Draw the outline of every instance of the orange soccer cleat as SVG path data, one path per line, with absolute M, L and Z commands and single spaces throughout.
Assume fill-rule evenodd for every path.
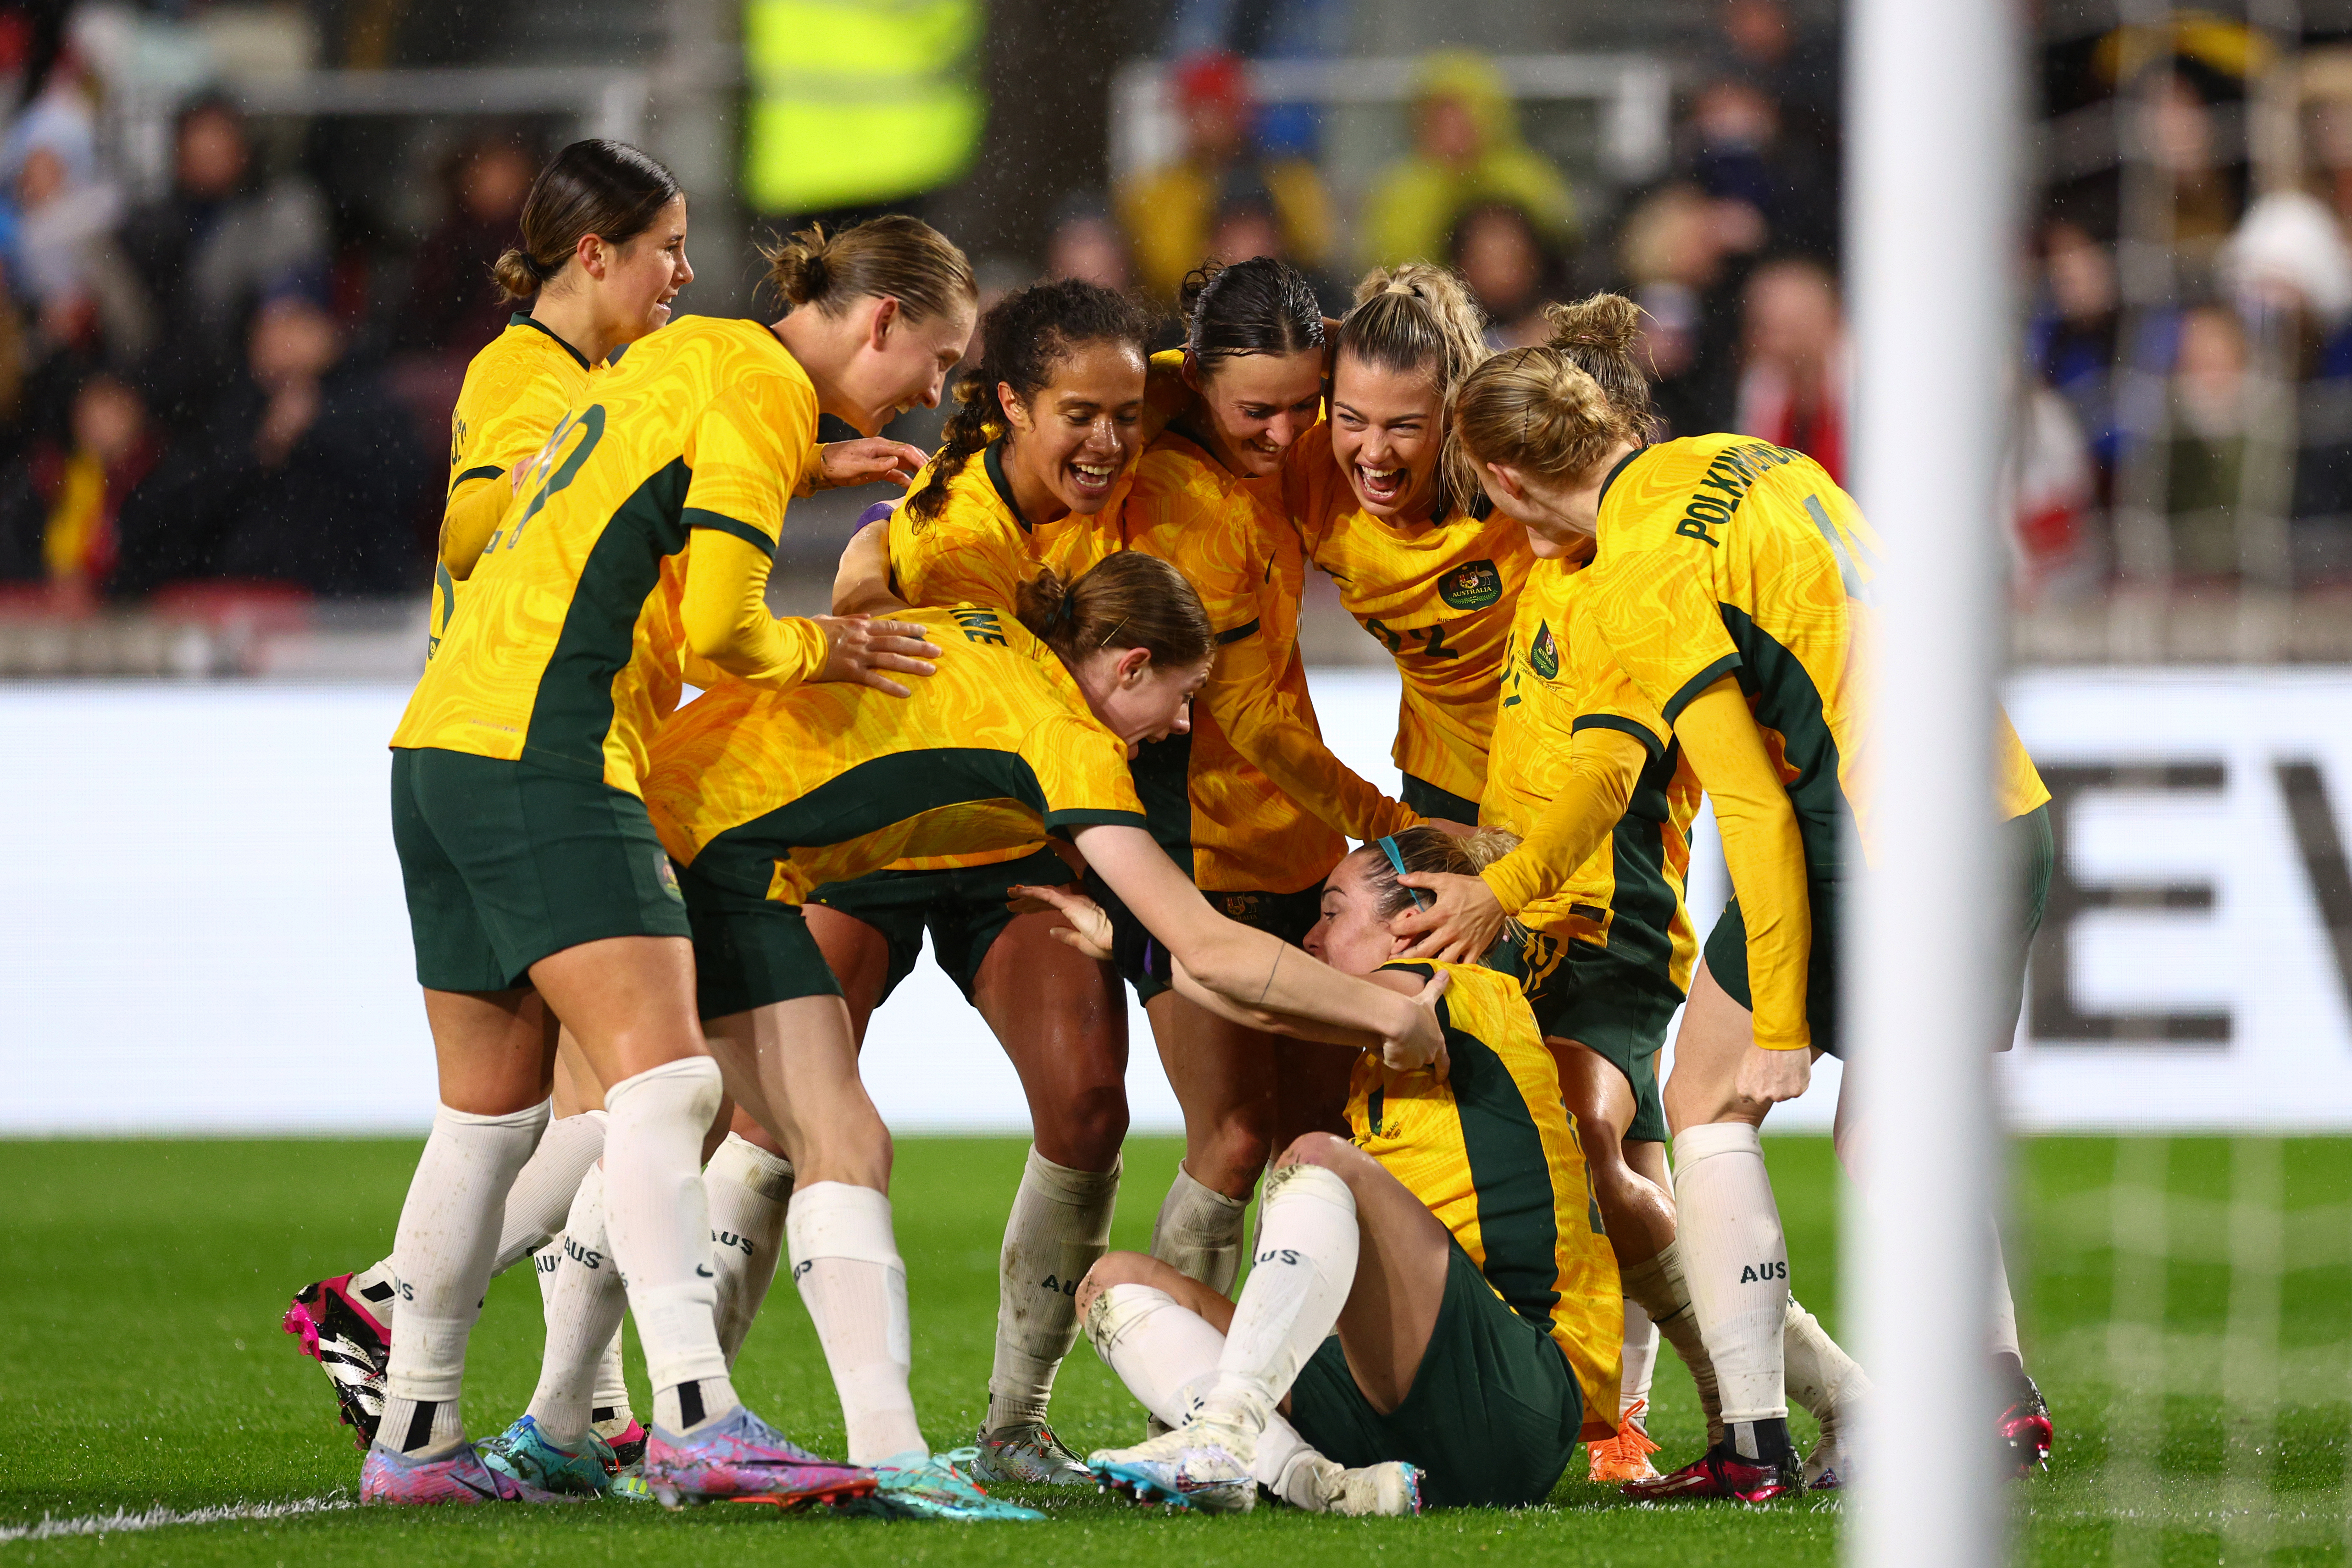
M 1649 1458 L 1660 1446 L 1647 1436 L 1643 1424 L 1648 1401 L 1643 1396 L 1622 1412 L 1615 1437 L 1589 1445 L 1590 1478 L 1593 1483 L 1612 1486 L 1657 1479 L 1658 1475 Z

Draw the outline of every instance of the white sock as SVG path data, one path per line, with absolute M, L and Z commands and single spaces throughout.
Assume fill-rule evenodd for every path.
M 909 1390 L 911 1329 L 904 1264 L 896 1249 L 889 1198 L 876 1189 L 838 1182 L 819 1182 L 802 1186 L 791 1199 L 788 1227 L 793 1274 L 816 1330 L 843 1407 L 850 1464 L 868 1466 L 911 1452 L 928 1453 Z
M 610 1086 L 604 1097 L 610 1121 L 604 1161 L 606 1226 L 645 1352 L 654 1392 L 656 1426 L 677 1436 L 732 1410 L 738 1404 L 714 1325 L 715 1274 L 710 1264 L 707 1198 L 701 1176 L 701 1148 L 723 1095 L 719 1068 L 708 1055 L 667 1062 Z
M 1213 1386 L 1225 1339 L 1208 1322 L 1155 1287 L 1126 1282 L 1105 1290 L 1093 1301 L 1083 1327 L 1107 1365 L 1151 1416 L 1171 1427 L 1182 1425 Z M 1259 1437 L 1252 1469 L 1258 1481 L 1297 1506 L 1322 1511 L 1341 1469 L 1308 1446 L 1284 1416 L 1271 1413 Z
M 624 1326 L 616 1325 L 598 1360 L 591 1412 L 591 1429 L 610 1442 L 636 1423 L 626 1381 L 623 1343 Z
M 378 1441 L 410 1454 L 436 1454 L 463 1439 L 460 1410 L 466 1343 L 489 1281 L 504 1197 L 546 1126 L 551 1106 L 546 1103 L 499 1117 L 439 1107 L 401 1213 L 394 1253 L 402 1269 L 397 1289 L 407 1308 L 390 1349 L 384 1411 Z
M 1815 1317 L 1791 1296 L 1787 1306 L 1782 1336 L 1787 1398 L 1806 1410 L 1826 1427 L 1833 1427 L 1869 1389 L 1869 1381 L 1856 1363 L 1825 1333 Z
M 793 1170 L 790 1162 L 730 1132 L 704 1170 L 716 1282 L 716 1322 L 720 1345 L 730 1369 L 771 1287 L 785 1232 L 786 1205 L 793 1196 Z
M 1783 1385 L 1782 1335 L 1789 1291 L 1785 1239 L 1757 1128 L 1741 1123 L 1717 1123 L 1686 1128 L 1675 1137 L 1673 1156 L 1679 1251 L 1694 1309 L 1719 1386 L 1725 1424 L 1785 1419 L 1787 1406 Z
M 605 1113 L 597 1110 L 551 1123 L 532 1155 L 516 1177 L 507 1201 L 503 1226 L 493 1273 L 502 1273 L 524 1257 L 542 1249 L 562 1228 L 580 1182 L 602 1155 L 605 1136 Z
M 1353 1194 L 1340 1176 L 1320 1166 L 1302 1162 L 1277 1168 L 1265 1183 L 1263 1235 L 1218 1361 L 1219 1377 L 1209 1400 L 1249 1427 L 1262 1427 L 1307 1361 L 1330 1333 L 1352 1288 L 1360 1244 Z
M 1710 1448 L 1723 1438 L 1720 1406 L 1713 1364 L 1707 1354 L 1691 1301 L 1677 1241 L 1671 1241 L 1651 1260 L 1622 1269 L 1622 1288 L 1628 1299 L 1638 1303 L 1657 1332 L 1674 1346 L 1691 1375 L 1707 1427 Z
M 1150 1255 L 1223 1295 L 1231 1295 L 1239 1272 L 1247 1202 L 1228 1197 L 1194 1179 L 1180 1162 L 1180 1168 L 1154 1222 Z
M 1649 1398 L 1660 1339 L 1655 1326 L 1641 1304 L 1630 1296 L 1623 1299 L 1624 1327 L 1619 1422 Z
M 604 1349 L 616 1342 L 626 1308 L 626 1295 L 608 1240 L 605 1210 L 606 1174 L 593 1167 L 580 1184 L 563 1236 L 561 1254 L 545 1301 L 546 1336 L 541 1377 L 527 1409 L 550 1440 L 567 1449 L 575 1448 L 592 1423 Z
M 1107 1249 L 1119 1178 L 1119 1164 L 1101 1174 L 1076 1170 L 1048 1161 L 1032 1146 L 1008 1221 L 1000 1259 L 1000 1304 L 985 1431 L 992 1433 L 1045 1420 L 1055 1371 L 1076 1340 L 1074 1298 L 1078 1283 Z
M 1993 1301 L 1993 1331 L 1990 1350 L 1997 1355 L 2005 1354 L 2017 1358 L 2021 1367 L 2022 1358 L 2016 1312 L 1999 1231 L 1997 1226 L 1993 1228 L 1991 1259 Z

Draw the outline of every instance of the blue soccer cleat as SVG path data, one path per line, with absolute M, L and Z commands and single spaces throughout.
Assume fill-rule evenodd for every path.
M 525 1413 L 500 1434 L 478 1445 L 485 1465 L 519 1481 L 552 1493 L 587 1497 L 599 1497 L 608 1490 L 615 1466 L 610 1446 L 592 1431 L 585 1432 L 577 1451 L 568 1451 L 552 1442 L 540 1429 L 533 1416 Z

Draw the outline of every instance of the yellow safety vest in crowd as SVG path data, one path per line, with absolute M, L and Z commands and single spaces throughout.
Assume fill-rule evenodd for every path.
M 975 76 L 985 16 L 980 0 L 745 0 L 744 47 L 751 92 L 746 136 L 745 194 L 754 210 L 785 214 L 895 200 L 931 189 L 961 174 L 976 150 L 986 107 Z

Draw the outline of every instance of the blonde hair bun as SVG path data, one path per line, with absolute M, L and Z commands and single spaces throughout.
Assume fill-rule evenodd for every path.
M 1632 299 L 1619 294 L 1597 293 L 1573 304 L 1550 304 L 1543 311 L 1550 329 L 1547 346 L 1562 350 L 1584 349 L 1611 356 L 1631 356 L 1640 340 L 1642 309 Z

